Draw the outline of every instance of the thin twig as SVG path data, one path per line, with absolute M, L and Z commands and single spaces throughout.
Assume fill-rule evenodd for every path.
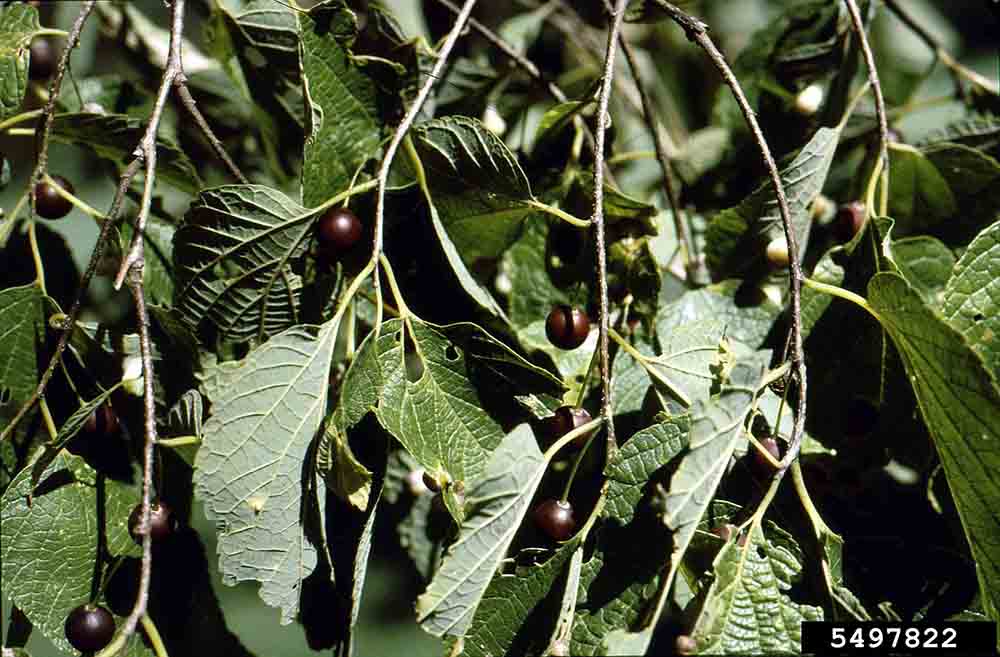
M 129 270 L 129 285 L 134 301 L 138 327 L 143 376 L 144 434 L 142 496 L 141 506 L 142 510 L 138 532 L 142 537 L 142 551 L 139 588 L 135 604 L 120 632 L 120 636 L 126 639 L 135 631 L 137 623 L 145 615 L 148 603 L 152 563 L 152 536 L 149 530 L 150 524 L 154 450 L 157 438 L 155 416 L 154 376 L 148 311 L 146 307 L 143 285 L 144 261 L 140 258 Z M 175 5 L 180 4 L 184 0 L 175 0 Z
M 138 214 L 135 220 L 131 246 L 127 254 L 123 259 L 114 281 L 114 289 L 120 289 L 130 268 L 143 257 L 145 227 L 151 205 L 156 168 L 157 154 L 157 133 L 169 93 L 176 80 L 185 81 L 183 69 L 181 48 L 185 5 L 185 0 L 174 0 L 172 6 L 170 40 L 167 64 L 164 70 L 154 107 L 150 115 L 148 124 L 139 145 L 133 154 L 144 162 L 145 168 L 144 187 Z
M 243 184 L 250 183 L 236 164 L 229 156 L 220 140 L 216 136 L 205 118 L 197 107 L 196 102 L 190 92 L 183 75 L 179 75 L 174 81 L 175 87 L 183 107 L 189 112 L 217 156 L 225 165 L 233 177 Z
M 546 78 L 531 60 L 522 55 L 501 37 L 474 18 L 469 18 L 468 25 L 483 38 L 525 71 L 531 77 L 543 85 L 556 102 L 565 102 L 567 97 L 560 87 L 553 81 Z M 440 4 L 456 14 L 460 12 L 461 8 L 448 0 L 435 0 Z
M 437 81 L 441 79 L 449 56 L 468 20 L 477 0 L 466 0 L 455 19 L 455 23 L 437 54 L 437 60 L 413 103 L 397 128 L 386 150 L 378 171 L 374 225 L 374 240 L 373 259 L 375 264 L 374 277 L 377 296 L 381 293 L 379 281 L 379 257 L 382 251 L 385 198 L 385 192 L 392 162 L 399 147 L 407 133 L 412 126 L 421 108 Z
M 620 35 L 619 41 L 640 96 L 644 117 L 653 137 L 655 154 L 661 169 L 665 194 L 671 209 L 674 221 L 676 234 L 684 256 L 685 267 L 689 280 L 701 280 L 706 278 L 699 273 L 705 266 L 694 250 L 695 245 L 686 216 L 681 206 L 672 178 L 672 170 L 661 131 L 662 127 L 657 117 L 652 99 L 642 78 L 638 62 L 631 46 L 624 35 Z
M 804 431 L 807 396 L 807 384 L 801 324 L 801 292 L 803 277 L 799 259 L 799 252 L 787 198 L 778 168 L 754 113 L 739 83 L 725 59 L 709 35 L 705 24 L 682 11 L 670 2 L 662 1 L 659 5 L 668 11 L 674 21 L 685 30 L 687 36 L 704 50 L 731 90 L 752 133 L 760 151 L 774 187 L 789 253 L 790 304 L 791 324 L 791 364 L 797 384 L 798 395 L 794 425 L 789 448 L 776 475 L 779 479 L 798 455 Z
M 995 94 L 1000 94 L 1000 89 L 994 86 L 992 81 L 959 63 L 941 44 L 939 40 L 932 35 L 899 5 L 898 0 L 884 0 L 885 6 L 894 14 L 931 49 L 936 59 L 940 60 L 947 67 L 959 94 L 965 95 L 962 83 L 962 77 Z
M 0 443 L 12 436 L 17 425 L 34 406 L 45 392 L 47 386 L 59 363 L 74 329 L 89 285 L 101 262 L 111 229 L 117 221 L 129 185 L 141 166 L 141 159 L 135 158 L 129 164 L 122 175 L 110 208 L 101 226 L 100 232 L 89 262 L 78 287 L 77 295 L 63 323 L 60 336 L 49 362 L 30 398 L 25 402 L 11 421 L 0 433 Z
M 81 7 L 70 31 L 58 63 L 56 73 L 49 86 L 48 99 L 43 111 L 42 131 L 36 133 L 38 137 L 37 148 L 37 162 L 29 182 L 30 205 L 33 213 L 35 206 L 35 187 L 42 179 L 46 171 L 48 158 L 48 145 L 55 112 L 55 107 L 72 52 L 79 40 L 81 32 L 95 5 L 97 0 L 86 0 Z
M 865 27 L 856 0 L 844 0 L 850 15 L 852 24 L 865 60 L 868 71 L 868 77 L 874 93 L 876 113 L 879 126 L 879 149 L 882 166 L 882 183 L 881 206 L 878 214 L 887 214 L 889 171 L 888 146 L 888 125 L 884 99 L 873 54 L 865 32 Z
M 609 460 L 617 449 L 613 420 L 612 395 L 609 348 L 609 310 L 603 198 L 604 181 L 605 139 L 609 116 L 608 110 L 614 75 L 616 49 L 627 0 L 616 0 L 608 33 L 602 83 L 598 98 L 598 112 L 595 138 L 594 193 L 593 213 L 591 220 L 595 230 L 595 242 L 600 301 L 599 332 L 600 367 L 602 383 L 602 397 L 601 414 L 607 429 L 607 451 Z

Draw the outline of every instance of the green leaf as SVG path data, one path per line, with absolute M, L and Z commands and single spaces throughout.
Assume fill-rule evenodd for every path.
M 768 180 L 737 206 L 723 211 L 711 220 L 706 237 L 706 256 L 708 264 L 717 275 L 727 277 L 738 275 L 764 260 L 764 248 L 769 241 L 783 234 L 780 214 L 773 184 Z M 783 168 L 780 173 L 785 191 L 800 256 L 804 257 L 812 223 L 810 207 L 815 197 L 821 192 L 826 180 L 841 133 L 840 128 L 823 128 L 818 130 L 790 164 Z
M 928 160 L 935 166 L 950 188 L 957 204 L 957 212 L 947 220 L 935 226 L 931 233 L 952 247 L 964 246 L 986 226 L 994 222 L 1000 214 L 1000 162 L 991 156 L 967 146 L 943 143 L 927 147 L 922 151 Z
M 897 347 L 916 396 L 921 413 L 934 441 L 977 566 L 983 606 L 993 619 L 1000 617 L 1000 519 L 995 501 L 1000 498 L 1000 480 L 994 475 L 1000 467 L 1000 393 L 995 379 L 986 368 L 981 358 L 966 342 L 960 333 L 934 314 L 899 275 L 884 273 L 875 276 L 869 284 L 868 299 Z
M 417 604 L 418 620 L 426 631 L 436 636 L 462 636 L 469 630 L 473 617 L 525 514 L 536 489 L 547 469 L 547 460 L 538 449 L 536 439 L 529 425 L 520 425 L 501 440 L 485 466 L 484 476 L 469 490 L 468 505 L 472 510 L 461 526 L 458 538 L 445 555 L 440 568 Z
M 644 429 L 629 439 L 604 469 L 608 480 L 607 500 L 595 533 L 597 537 L 593 556 L 583 564 L 572 638 L 572 655 L 606 654 L 600 647 L 615 630 L 631 630 L 642 620 L 655 599 L 661 579 L 665 558 L 670 546 L 670 534 L 654 515 L 649 504 L 649 491 L 656 482 L 665 480 L 667 466 L 686 448 L 689 427 L 688 416 L 682 415 Z
M 174 260 L 177 282 L 174 304 L 194 331 L 208 322 L 221 338 L 243 340 L 278 333 L 298 322 L 301 277 L 292 270 L 292 262 L 304 255 L 314 219 L 305 208 L 276 190 L 257 185 L 230 185 L 204 191 L 193 201 L 183 223 L 174 236 Z
M 510 560 L 510 565 L 504 564 L 490 582 L 464 636 L 462 655 L 470 657 L 490 657 L 494 655 L 520 655 L 539 654 L 546 644 L 548 628 L 554 626 L 556 619 L 548 599 L 574 553 L 578 551 L 580 539 L 579 534 L 559 547 L 541 563 L 519 564 L 519 558 L 528 559 L 537 555 L 530 549 Z
M 413 129 L 412 136 L 413 144 L 420 158 L 441 221 L 452 243 L 467 264 L 482 258 L 497 258 L 513 243 L 525 217 L 536 212 L 526 202 L 533 198 L 530 185 L 516 158 L 499 138 L 487 129 L 477 120 L 461 116 L 451 116 L 426 122 Z
M 950 187 L 935 165 L 918 149 L 902 145 L 895 145 L 890 160 L 890 182 L 889 215 L 894 218 L 904 234 L 919 232 L 948 219 L 957 212 L 957 203 Z
M 310 544 L 300 523 L 304 481 L 304 463 L 309 446 L 319 428 L 325 410 L 329 369 L 338 326 L 326 323 L 316 334 L 298 326 L 287 330 L 251 352 L 244 360 L 219 369 L 215 379 L 205 383 L 214 411 L 204 426 L 203 442 L 197 454 L 194 481 L 197 496 L 204 502 L 207 516 L 215 521 L 219 536 L 220 570 L 227 586 L 249 579 L 261 582 L 260 596 L 267 604 L 281 608 L 281 623 L 291 623 L 297 612 L 302 581 L 313 571 L 317 561 L 316 548 Z
M 861 602 L 844 584 L 842 568 L 843 560 L 842 554 L 844 541 L 841 536 L 824 527 L 818 540 L 823 551 L 823 560 L 821 564 L 825 585 L 833 603 L 833 620 L 845 619 L 850 620 L 871 620 L 869 613 Z
M 761 353 L 738 363 L 732 374 L 729 384 L 723 387 L 719 395 L 707 401 L 698 402 L 692 409 L 689 446 L 671 480 L 663 501 L 663 522 L 673 533 L 673 548 L 671 558 L 671 575 L 677 571 L 699 523 L 715 494 L 736 449 L 745 438 L 743 424 L 757 393 L 757 386 L 770 358 Z
M 302 72 L 305 97 L 311 110 L 307 124 L 308 136 L 304 145 L 302 175 L 302 203 L 308 207 L 314 207 L 347 188 L 361 165 L 376 154 L 380 144 L 381 128 L 379 118 L 375 83 L 352 58 L 348 50 L 357 33 L 357 20 L 355 14 L 338 2 L 317 5 L 308 13 L 298 13 L 302 44 Z
M 928 305 L 937 307 L 940 303 L 942 294 L 955 266 L 955 257 L 952 251 L 941 241 L 929 236 L 916 236 L 892 241 L 887 255 L 897 267 L 899 273 L 921 296 Z
M 300 39 L 297 13 L 287 5 L 269 0 L 248 0 L 231 9 L 221 2 L 215 2 L 207 35 L 213 53 L 234 83 L 243 93 L 246 99 L 254 103 L 256 124 L 264 135 L 264 146 L 275 171 L 287 172 L 287 154 L 301 152 L 306 115 L 300 71 Z
M 63 450 L 70 440 L 77 435 L 94 411 L 108 399 L 117 387 L 115 387 L 103 392 L 93 399 L 83 404 L 67 419 L 59 429 L 57 435 L 44 445 L 44 449 L 35 458 L 31 467 L 31 478 L 32 492 L 52 462 Z
M 13 3 L 0 9 L 0 121 L 17 114 L 21 107 L 27 86 L 30 43 L 35 34 L 41 30 L 37 9 L 25 3 Z
M 545 371 L 530 364 L 474 324 L 435 326 L 411 318 L 406 325 L 397 320 L 384 323 L 378 340 L 367 339 L 361 351 L 371 351 L 369 366 L 357 374 L 378 382 L 377 393 L 371 401 L 381 424 L 401 442 L 423 468 L 434 473 L 445 473 L 457 485 L 459 481 L 467 489 L 483 477 L 490 454 L 503 439 L 505 429 L 485 410 L 513 399 L 514 395 L 534 392 L 561 395 L 562 385 Z M 445 488 L 445 498 L 448 503 L 454 485 Z M 461 510 L 448 505 L 457 520 Z
M 743 546 L 731 539 L 723 546 L 715 563 L 715 574 L 692 632 L 693 638 L 699 643 L 699 654 L 723 653 L 727 654 L 793 652 L 801 651 L 801 622 L 823 620 L 822 608 L 798 604 L 788 597 L 788 589 L 801 578 L 803 555 L 794 540 L 775 526 L 770 526 L 767 533 L 756 525 Z
M 52 136 L 54 140 L 75 145 L 91 151 L 98 156 L 121 166 L 130 161 L 146 129 L 146 120 L 121 114 L 68 113 L 55 115 L 52 126 Z M 179 146 L 161 133 L 157 140 L 157 177 L 182 191 L 193 194 L 202 187 L 202 183 L 192 162 Z
M 754 349 L 762 345 L 781 309 L 757 290 L 742 287 L 739 280 L 730 280 L 696 290 L 687 291 L 677 300 L 661 307 L 656 316 L 656 331 L 661 340 L 679 327 L 692 322 L 713 319 L 723 324 L 727 337 Z
M 964 118 L 951 124 L 940 130 L 932 132 L 928 137 L 921 142 L 921 146 L 928 146 L 936 143 L 945 142 L 956 143 L 972 147 L 990 154 L 994 157 L 1000 156 L 1000 117 L 987 114 Z
M 1000 255 L 1000 222 L 996 222 L 981 232 L 969 246 L 955 266 L 953 276 L 948 280 L 943 293 L 942 313 L 954 328 L 963 334 L 967 343 L 982 356 L 983 360 L 996 379 L 1000 379 L 1000 348 L 997 344 L 1000 333 Z
M 34 391 L 38 382 L 38 351 L 42 346 L 45 336 L 44 296 L 36 285 L 28 285 L 0 290 L 0 316 L 4 317 L 0 335 L 0 425 L 6 427 Z
M 731 349 L 725 337 L 725 326 L 715 319 L 694 321 L 675 328 L 668 333 L 659 334 L 663 352 L 648 361 L 652 381 L 664 408 L 671 412 L 682 412 L 699 400 L 707 400 L 713 390 L 723 383 L 716 369 L 722 349 Z M 739 350 L 744 354 L 750 350 L 740 345 Z
M 90 600 L 96 548 L 99 544 L 98 501 L 103 497 L 105 508 L 107 547 L 112 555 L 129 554 L 137 549 L 128 532 L 127 517 L 140 498 L 139 486 L 99 477 L 81 458 L 62 451 L 45 470 L 29 506 L 28 499 L 32 489 L 31 468 L 26 468 L 16 477 L 0 501 L 0 560 L 3 594 L 21 609 L 37 629 L 61 650 L 70 650 L 63 628 L 66 616 L 73 608 Z M 104 492 L 99 494 L 98 486 L 104 486 Z
M 328 488 L 339 497 L 359 511 L 366 511 L 372 485 L 372 472 L 357 460 L 348 442 L 346 434 L 339 429 L 334 421 L 328 421 L 319 442 L 316 456 L 317 470 L 325 479 Z

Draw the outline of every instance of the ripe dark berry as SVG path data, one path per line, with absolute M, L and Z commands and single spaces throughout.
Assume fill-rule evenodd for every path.
M 866 214 L 866 207 L 864 203 L 860 201 L 852 201 L 840 207 L 834 220 L 834 229 L 837 239 L 843 242 L 850 241 L 862 228 L 865 222 Z
M 565 305 L 560 305 L 553 308 L 546 321 L 546 334 L 550 342 L 555 346 L 564 350 L 571 350 L 580 346 L 586 339 L 590 330 L 590 322 L 587 316 L 582 310 Z
M 555 541 L 564 541 L 568 539 L 574 534 L 576 527 L 576 521 L 574 517 L 572 506 L 566 501 L 548 499 L 535 508 L 533 515 L 536 525 L 545 533 Z
M 546 418 L 545 427 L 552 441 L 557 440 L 571 431 L 584 425 L 591 421 L 592 417 L 586 409 L 567 406 L 561 406 L 551 418 Z M 586 445 L 590 433 L 586 433 L 579 436 L 572 441 L 572 445 L 579 449 Z
M 160 542 L 170 536 L 176 530 L 176 520 L 169 506 L 161 502 L 152 502 L 150 510 L 149 533 L 154 543 Z M 140 504 L 135 506 L 130 515 L 128 522 L 129 532 L 136 544 L 141 544 L 143 536 L 139 532 L 139 523 L 141 518 L 142 508 Z
M 47 219 L 59 219 L 65 217 L 73 207 L 72 203 L 60 195 L 56 188 L 43 180 L 35 186 L 36 210 L 38 215 Z M 71 183 L 61 176 L 53 175 L 52 177 L 67 193 L 74 194 L 75 190 Z
M 874 429 L 878 422 L 878 409 L 869 401 L 861 397 L 855 397 L 848 405 L 844 419 L 844 433 L 849 437 L 860 437 L 868 434 Z
M 35 38 L 30 45 L 29 70 L 29 78 L 33 80 L 44 80 L 49 78 L 54 72 L 56 68 L 57 58 L 57 53 L 51 42 L 47 39 L 43 38 Z
M 66 637 L 70 644 L 77 650 L 85 653 L 99 651 L 108 645 L 113 637 L 115 630 L 115 622 L 111 613 L 103 607 L 95 605 L 87 604 L 75 608 L 67 616 L 64 627 Z
M 767 478 L 775 471 L 775 467 L 755 446 L 751 446 L 753 470 L 758 477 Z M 781 457 L 779 446 L 773 437 L 767 437 L 760 441 L 761 445 L 768 451 L 775 460 L 780 461 Z
M 362 223 L 355 214 L 346 208 L 330 208 L 318 221 L 316 227 L 317 239 L 322 250 L 329 254 L 337 255 L 350 250 L 361 238 L 363 231 Z
M 114 437 L 119 433 L 120 425 L 117 415 L 109 403 L 103 403 L 94 410 L 84 423 L 84 431 L 90 434 L 106 437 Z

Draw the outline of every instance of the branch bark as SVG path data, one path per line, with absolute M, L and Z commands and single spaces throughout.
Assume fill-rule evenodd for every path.
M 607 453 L 609 459 L 618 450 L 613 421 L 612 394 L 609 349 L 609 312 L 604 212 L 603 205 L 605 139 L 608 122 L 608 109 L 614 76 L 616 50 L 627 0 L 616 0 L 608 33 L 602 83 L 598 98 L 597 127 L 595 137 L 594 187 L 593 211 L 591 221 L 594 227 L 599 293 L 599 342 L 602 395 L 601 414 L 607 430 Z

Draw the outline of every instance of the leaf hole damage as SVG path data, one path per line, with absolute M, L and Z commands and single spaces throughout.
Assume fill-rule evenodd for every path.
M 982 313 L 976 313 L 973 317 L 973 321 L 978 322 L 982 321 L 986 318 L 985 317 Z
M 416 383 L 423 377 L 425 367 L 423 360 L 410 334 L 403 331 L 404 362 L 407 381 L 411 383 Z
M 460 353 L 454 345 L 449 344 L 445 351 L 445 357 L 448 361 L 453 362 L 457 361 L 460 357 Z
M 6 405 L 11 402 L 12 395 L 11 391 L 8 387 L 0 388 L 0 406 Z

